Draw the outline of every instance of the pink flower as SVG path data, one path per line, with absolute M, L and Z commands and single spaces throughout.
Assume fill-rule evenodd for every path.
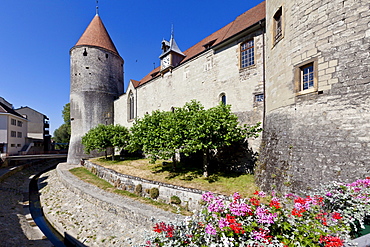
M 219 225 L 219 227 L 222 231 L 223 229 L 224 228 L 229 226 L 229 223 L 227 219 L 225 218 L 220 218 L 218 223 Z
M 273 224 L 275 219 L 276 217 L 277 219 L 277 213 L 275 213 L 273 214 L 268 211 L 269 210 L 263 207 L 265 206 L 261 206 L 256 209 L 256 213 L 258 220 L 256 220 L 260 223 L 265 224 Z
M 206 233 L 213 235 L 216 235 L 217 231 L 216 230 L 211 224 L 207 224 L 206 228 L 205 229 Z

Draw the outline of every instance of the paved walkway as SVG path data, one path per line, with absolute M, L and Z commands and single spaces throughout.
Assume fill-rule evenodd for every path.
M 0 168 L 0 234 L 0 246 L 5 247 L 22 247 L 26 246 L 49 247 L 53 246 L 45 237 L 33 221 L 28 209 L 28 192 L 29 178 L 50 165 L 51 164 L 40 164 L 29 167 L 24 167 L 21 171 L 22 166 L 12 167 Z M 20 170 L 19 173 L 14 171 Z

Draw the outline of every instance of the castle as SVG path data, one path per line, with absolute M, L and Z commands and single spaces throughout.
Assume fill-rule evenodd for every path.
M 249 146 L 254 150 L 260 150 L 260 159 L 256 171 L 256 182 L 265 190 L 294 191 L 306 191 L 326 181 L 361 178 L 370 172 L 370 70 L 370 42 L 369 5 L 366 1 L 320 0 L 305 1 L 267 0 L 242 14 L 230 23 L 186 50 L 181 50 L 172 33 L 169 40 L 162 40 L 161 65 L 139 80 L 130 80 L 125 93 L 123 89 L 123 62 L 99 16 L 95 16 L 77 43 L 71 50 L 71 121 L 72 133 L 67 163 L 79 163 L 81 158 L 90 157 L 82 151 L 81 137 L 90 129 L 100 123 L 105 124 L 113 123 L 131 127 L 135 119 L 156 109 L 169 111 L 193 99 L 200 101 L 206 108 L 216 106 L 220 101 L 230 105 L 242 124 L 252 124 L 263 122 L 264 131 L 261 139 L 250 141 Z

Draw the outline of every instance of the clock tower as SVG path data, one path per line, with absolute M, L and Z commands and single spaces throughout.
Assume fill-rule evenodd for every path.
M 181 51 L 178 46 L 174 38 L 174 36 L 173 32 L 172 32 L 170 41 L 164 40 L 162 42 L 162 53 L 159 58 L 160 58 L 161 62 L 161 73 L 163 74 L 175 67 L 185 58 L 185 56 Z

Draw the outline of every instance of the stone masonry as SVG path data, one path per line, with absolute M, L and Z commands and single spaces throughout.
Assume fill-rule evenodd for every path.
M 264 190 L 271 190 L 304 192 L 330 180 L 349 181 L 364 177 L 370 173 L 370 56 L 370 4 L 367 0 L 299 1 L 267 0 L 266 76 L 266 115 L 265 130 L 262 145 L 261 163 L 257 172 L 257 181 Z M 315 88 L 311 92 L 297 91 L 296 76 L 297 70 L 307 62 L 314 62 L 316 82 Z M 277 43 L 273 40 L 274 23 L 273 16 L 280 7 L 282 8 L 283 36 Z

